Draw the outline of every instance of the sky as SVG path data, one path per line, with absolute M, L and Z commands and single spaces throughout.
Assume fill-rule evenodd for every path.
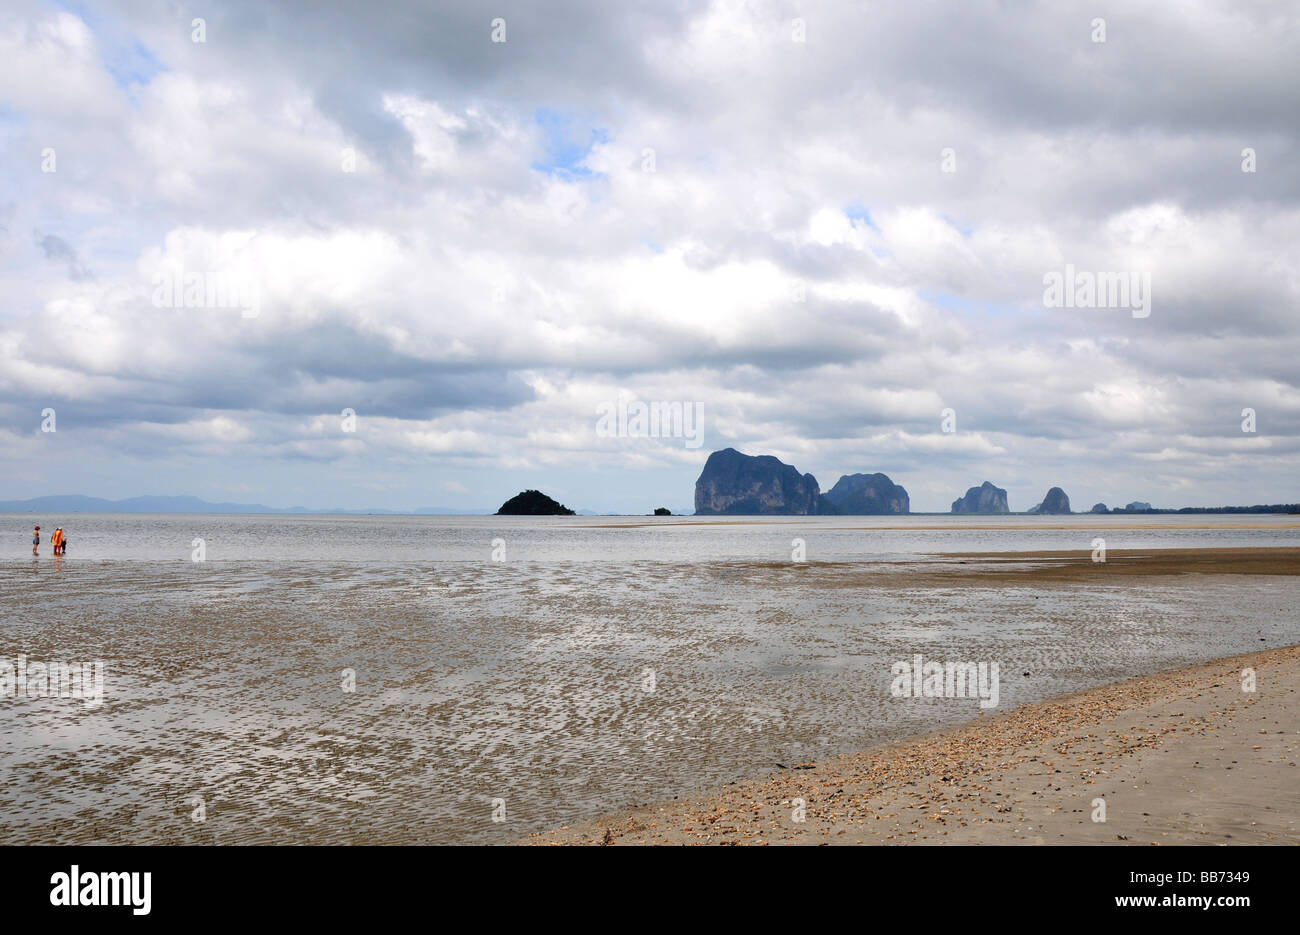
M 1300 7 L 1288 2 L 991 2 L 659 2 L 639 8 L 601 0 L 275 5 L 259 2 L 6 3 L 0 30 L 0 500 L 73 493 L 112 498 L 163 494 L 314 508 L 495 507 L 523 488 L 540 488 L 573 508 L 632 513 L 692 507 L 694 480 L 713 449 L 776 455 L 830 488 L 841 474 L 885 472 L 909 491 L 913 511 L 939 511 L 984 479 L 1008 489 L 1012 510 L 1028 509 L 1060 485 L 1076 509 L 1141 500 L 1163 508 L 1300 501 Z M 598 413 L 635 404 L 692 406 L 700 433 L 610 431 Z M 1107 272 L 1137 288 L 1091 300 L 1080 281 Z M 1049 298 L 1049 283 L 1073 270 L 1069 302 Z

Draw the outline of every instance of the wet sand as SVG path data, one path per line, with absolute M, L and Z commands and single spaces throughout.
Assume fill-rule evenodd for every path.
M 1248 575 L 1300 575 L 1300 548 L 1205 548 L 1200 549 L 1123 550 L 1115 549 L 1107 551 L 1104 562 L 1093 562 L 1091 551 L 1053 552 L 1021 552 L 1005 555 L 982 553 L 952 553 L 941 556 L 943 561 L 957 564 L 934 572 L 935 578 L 966 579 L 980 584 L 1009 583 L 1032 584 L 1052 582 L 1103 583 L 1115 576 L 1152 576 L 1202 574 Z
M 846 562 L 735 562 L 727 566 L 732 573 L 772 573 L 784 575 L 815 575 L 823 588 L 972 586 L 981 588 L 1007 585 L 1028 587 L 1060 584 L 1114 586 L 1129 577 L 1165 577 L 1188 575 L 1237 575 L 1300 576 L 1300 548 L 1277 547 L 1273 548 L 1223 548 L 1108 550 L 1104 561 L 1094 562 L 1090 550 L 992 553 L 940 553 L 920 561 Z
M 527 844 L 1030 844 L 1219 845 L 1300 843 L 1300 646 L 1238 656 L 1120 682 L 1032 704 L 964 726 L 824 762 L 792 763 L 761 779 L 732 784 L 713 795 L 643 809 L 529 838 Z M 1243 669 L 1255 669 L 1256 691 L 1243 691 Z M 805 821 L 793 821 L 798 798 L 805 802 Z
M 898 525 L 846 526 L 841 529 L 872 531 L 905 530 L 911 532 L 947 532 L 955 528 L 963 530 L 1029 531 L 1044 530 L 1121 530 L 1131 527 L 1123 522 L 1083 522 L 1073 523 L 1045 522 L 985 524 L 963 522 L 958 526 L 912 524 Z M 798 525 L 799 516 L 781 517 L 785 522 L 768 520 L 712 520 L 677 517 L 672 521 L 654 521 L 621 523 L 575 524 L 568 528 L 599 529 L 612 530 L 672 526 L 766 526 L 786 527 Z M 1228 523 L 1141 523 L 1141 529 L 1215 530 L 1226 529 L 1250 530 L 1293 529 L 1300 528 L 1300 522 L 1281 522 L 1265 523 L 1240 521 Z M 921 516 L 936 514 L 915 514 Z
M 720 539 L 672 561 L 642 562 L 611 549 L 609 560 L 531 561 L 490 562 L 227 561 L 68 561 L 0 565 L 0 655 L 48 661 L 104 660 L 105 704 L 92 710 L 76 699 L 13 697 L 0 701 L 0 837 L 12 844 L 502 843 L 682 796 L 703 796 L 775 770 L 778 778 L 815 776 L 837 757 L 971 724 L 977 699 L 901 699 L 891 695 L 891 663 L 900 659 L 996 660 L 1001 667 L 999 713 L 1132 677 L 1300 642 L 1300 548 L 1110 551 L 1107 564 L 1093 564 L 1087 551 L 918 556 L 909 560 L 769 562 L 767 547 L 742 552 L 751 562 L 700 557 L 735 554 L 733 540 Z M 341 686 L 343 670 L 356 672 L 355 692 Z M 507 801 L 506 821 L 493 820 L 496 800 Z M 205 820 L 192 819 L 196 796 L 206 805 Z M 779 770 L 813 761 L 817 770 Z M 812 823 L 823 803 L 809 798 Z

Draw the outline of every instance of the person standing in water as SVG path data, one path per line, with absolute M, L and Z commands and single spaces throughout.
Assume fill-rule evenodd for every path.
M 40 525 L 34 525 L 33 542 L 33 555 L 37 557 L 40 541 Z
M 51 542 L 53 554 L 57 556 L 62 554 L 62 540 L 63 536 L 61 527 L 56 527 L 51 537 Z

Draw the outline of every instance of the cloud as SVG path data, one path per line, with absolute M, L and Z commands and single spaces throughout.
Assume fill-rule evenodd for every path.
M 69 278 L 75 281 L 80 281 L 93 278 L 92 274 L 79 263 L 75 250 L 64 239 L 48 234 L 41 237 L 38 232 L 36 236 L 37 243 L 43 251 L 46 259 L 53 260 L 66 263 Z
M 1300 431 L 1300 159 L 1293 103 L 1300 70 L 1296 12 L 1282 3 L 1148 2 L 1107 13 L 1087 4 L 680 2 L 638 10 L 591 2 L 456 3 L 392 5 L 382 17 L 350 3 L 319 3 L 308 13 L 233 1 L 206 8 L 207 42 L 191 42 L 190 13 L 168 3 L 98 4 L 73 12 L 15 3 L 0 18 L 0 196 L 6 306 L 0 310 L 0 428 L 21 441 L 0 455 L 21 496 L 46 493 L 35 414 L 51 404 L 60 410 L 61 488 L 103 495 L 143 494 L 140 466 L 175 492 L 202 494 L 236 474 L 267 502 L 303 502 L 318 469 L 380 486 L 390 507 L 425 505 L 430 486 L 483 506 L 522 484 L 586 490 L 599 510 L 684 504 L 707 451 L 727 445 L 784 456 L 830 485 L 840 473 L 885 470 L 910 489 L 915 509 L 938 509 L 987 476 L 1029 505 L 1058 482 L 1077 500 L 1161 499 L 1155 490 L 1107 491 L 1144 476 L 1190 503 L 1293 499 Z M 702 403 L 705 447 L 693 452 L 672 439 L 600 439 L 594 406 L 621 395 Z M 1043 275 L 1066 268 L 1151 274 L 1151 317 L 1134 319 L 1128 309 L 1044 308 Z M 156 301 L 157 280 L 241 283 L 250 303 Z M 1243 437 L 1240 410 L 1258 410 L 1257 436 Z M 1106 43 L 1092 42 L 1092 18 L 1107 16 Z M 955 409 L 958 432 L 941 432 L 942 409 Z M 491 41 L 494 16 L 506 19 L 506 42 Z M 344 408 L 357 412 L 357 432 L 340 428 Z

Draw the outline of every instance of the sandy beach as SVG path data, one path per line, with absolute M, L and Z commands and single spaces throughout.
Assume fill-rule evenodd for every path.
M 1059 844 L 1188 845 L 1300 844 L 1300 646 L 1237 656 L 1134 679 L 1031 704 L 960 727 L 823 762 L 781 764 L 765 777 L 731 785 L 707 797 L 676 801 L 530 837 L 527 844 L 971 844 Z M 1255 670 L 1256 691 L 1242 690 L 1245 669 Z M 804 822 L 792 820 L 799 799 L 805 803 Z M 1099 800 L 1105 800 L 1105 821 L 1099 821 Z

